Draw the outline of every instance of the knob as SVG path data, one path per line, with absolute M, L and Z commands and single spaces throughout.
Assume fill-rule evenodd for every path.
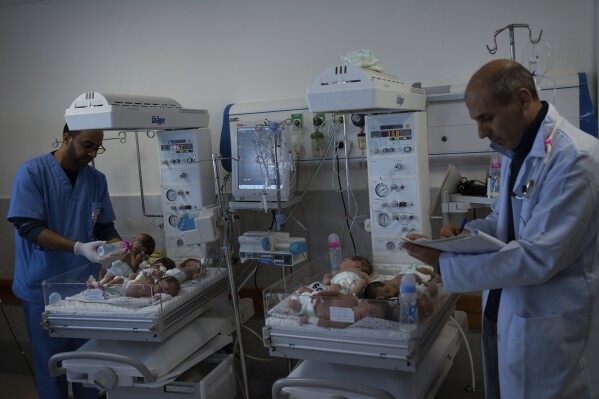
M 393 190 L 397 190 L 398 187 L 397 184 L 393 183 L 390 184 L 390 189 Z
M 181 178 L 185 178 L 187 177 L 187 173 L 185 172 L 181 172 L 179 176 Z

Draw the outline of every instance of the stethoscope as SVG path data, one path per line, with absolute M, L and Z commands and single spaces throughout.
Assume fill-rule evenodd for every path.
M 549 136 L 544 140 L 545 150 L 545 156 L 542 165 L 539 169 L 537 176 L 536 174 L 537 179 L 541 176 L 550 156 L 552 151 L 553 141 L 556 132 L 561 122 L 561 117 L 562 116 L 558 115 L 555 125 L 552 130 Z M 511 196 L 514 198 L 521 200 L 527 199 L 535 186 L 535 179 L 531 178 L 526 185 L 522 186 L 522 195 L 517 195 L 513 190 Z M 537 166 L 539 158 L 535 158 L 532 167 L 534 170 Z

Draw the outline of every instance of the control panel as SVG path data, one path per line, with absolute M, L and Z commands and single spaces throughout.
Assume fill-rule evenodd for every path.
M 420 233 L 430 235 L 430 223 L 427 212 L 430 202 L 426 113 L 422 112 L 374 115 L 366 116 L 365 123 L 368 157 L 368 180 L 373 254 L 373 259 L 376 264 L 387 263 L 419 263 L 411 257 L 400 247 L 401 241 L 400 236 L 410 233 Z
M 162 209 L 163 208 L 166 249 L 169 257 L 204 257 L 203 248 L 185 246 L 178 225 L 182 217 L 188 213 L 197 212 L 202 208 L 215 204 L 215 196 L 214 179 L 211 158 L 211 138 L 209 129 L 189 129 L 185 130 L 157 131 L 160 168 Z

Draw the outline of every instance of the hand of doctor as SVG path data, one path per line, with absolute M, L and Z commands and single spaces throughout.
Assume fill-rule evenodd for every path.
M 106 241 L 94 241 L 86 243 L 76 242 L 74 246 L 74 251 L 73 251 L 75 255 L 81 255 L 87 258 L 90 262 L 94 263 L 109 264 L 120 257 L 120 254 L 105 256 L 100 256 L 97 251 L 97 248 L 101 245 L 106 243 Z
M 449 223 L 442 226 L 440 230 L 440 238 L 447 238 L 455 236 L 462 234 L 469 234 L 469 230 L 465 229 L 464 228 L 466 221 L 466 219 L 462 225 L 463 226 L 459 226 L 454 224 Z
M 402 247 L 407 250 L 408 255 L 421 261 L 426 264 L 435 267 L 438 271 L 439 263 L 439 258 L 441 253 L 442 252 L 434 249 L 421 246 L 414 243 L 407 242 L 403 242 Z M 415 240 L 419 238 L 428 238 L 426 235 L 412 233 L 405 236 L 411 240 Z

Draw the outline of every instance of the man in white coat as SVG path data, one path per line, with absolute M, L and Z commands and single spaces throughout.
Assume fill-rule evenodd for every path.
M 574 127 L 560 115 L 554 106 L 539 99 L 532 76 L 521 64 L 508 60 L 496 60 L 482 66 L 471 78 L 465 91 L 465 102 L 471 118 L 477 122 L 479 138 L 489 138 L 493 148 L 503 154 L 500 195 L 487 218 L 469 221 L 462 235 L 479 229 L 507 243 L 499 252 L 474 255 L 442 252 L 408 243 L 403 244 L 410 255 L 439 268 L 446 291 L 469 292 L 483 290 L 483 354 L 486 398 L 599 398 L 599 140 Z M 442 238 L 460 234 L 456 225 L 444 225 L 441 230 Z

